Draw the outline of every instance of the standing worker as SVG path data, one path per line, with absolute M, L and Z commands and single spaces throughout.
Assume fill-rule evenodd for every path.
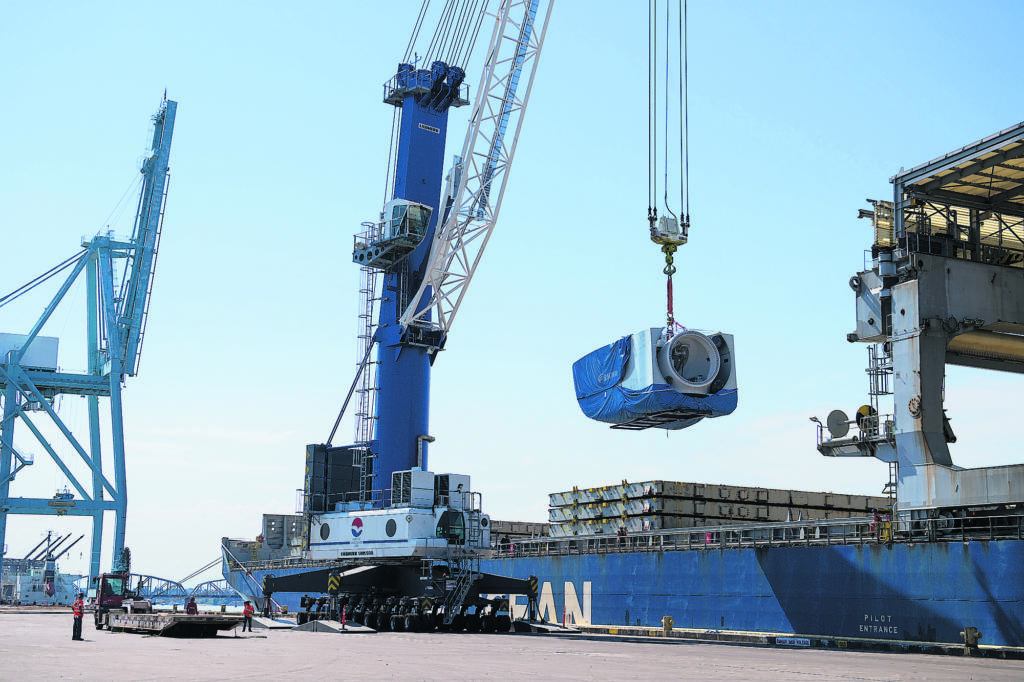
M 195 601 L 195 597 L 191 596 L 189 601 L 186 605 L 185 610 L 186 615 L 198 615 L 198 607 Z
M 81 635 L 82 629 L 82 623 L 84 608 L 83 598 L 84 594 L 80 592 L 72 606 L 74 618 L 73 631 L 73 640 L 80 641 L 83 639 Z
M 243 616 L 244 617 L 242 631 L 245 632 L 247 625 L 249 632 L 252 632 L 252 620 L 255 610 L 250 601 L 244 601 Z

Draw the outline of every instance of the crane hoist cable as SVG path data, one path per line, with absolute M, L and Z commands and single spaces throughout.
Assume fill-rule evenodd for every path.
M 666 258 L 663 272 L 666 276 L 666 307 L 667 333 L 670 337 L 675 331 L 673 277 L 677 270 L 674 264 L 674 256 L 679 246 L 687 242 L 689 223 L 688 101 L 687 0 L 679 0 L 677 12 L 678 20 L 678 98 L 680 130 L 679 167 L 679 201 L 678 214 L 669 207 L 669 127 L 670 109 L 669 86 L 671 71 L 670 1 L 666 0 L 664 18 L 664 90 L 661 101 L 658 96 L 659 62 L 661 58 L 658 43 L 660 13 L 658 0 L 649 0 L 649 49 L 648 72 L 649 97 L 648 119 L 649 129 L 648 152 L 649 205 L 647 217 L 652 241 L 660 246 Z M 658 126 L 659 104 L 664 105 L 661 123 L 663 130 L 663 178 L 662 214 L 659 218 L 657 177 L 658 173 Z

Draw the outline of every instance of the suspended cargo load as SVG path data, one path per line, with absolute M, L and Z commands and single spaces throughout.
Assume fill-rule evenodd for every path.
M 653 427 L 676 430 L 691 426 L 706 417 L 716 417 L 733 413 L 737 404 L 737 391 L 734 361 L 733 335 L 717 332 L 707 334 L 687 329 L 669 337 L 662 328 L 650 328 L 621 338 L 578 359 L 573 366 L 573 377 L 577 400 L 584 414 L 591 419 L 606 422 L 619 429 L 640 430 Z

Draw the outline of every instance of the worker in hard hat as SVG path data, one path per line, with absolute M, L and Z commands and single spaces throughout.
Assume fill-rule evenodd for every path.
M 72 606 L 74 618 L 73 631 L 73 640 L 78 641 L 84 640 L 81 635 L 82 631 L 82 622 L 84 610 L 84 604 L 83 600 L 84 594 L 80 592 Z
M 255 609 L 249 600 L 244 602 L 243 615 L 243 624 L 242 631 L 245 632 L 247 627 L 248 627 L 249 632 L 252 632 L 252 620 L 255 610 Z

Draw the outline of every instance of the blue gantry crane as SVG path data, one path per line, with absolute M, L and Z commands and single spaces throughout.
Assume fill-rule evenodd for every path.
M 139 370 L 167 195 L 169 159 L 177 102 L 166 99 L 166 92 L 155 116 L 151 149 L 142 163 L 139 203 L 131 237 L 124 241 L 107 232 L 83 242 L 81 251 L 0 299 L 0 308 L 64 273 L 64 281 L 27 334 L 0 334 L 0 385 L 3 419 L 0 423 L 0 547 L 4 543 L 9 514 L 87 516 L 93 518 L 90 577 L 98 576 L 105 512 L 114 512 L 113 557 L 120 556 L 125 543 L 127 499 L 121 386 Z M 65 373 L 58 365 L 59 338 L 40 335 L 45 326 L 81 276 L 86 284 L 87 371 Z M 10 487 L 16 476 L 35 461 L 23 444 L 15 445 L 15 426 L 20 422 L 34 436 L 36 443 L 54 462 L 74 489 L 46 498 L 10 497 Z M 83 396 L 87 403 L 89 433 L 76 435 L 54 408 L 58 396 Z M 56 432 L 85 465 L 86 475 L 79 477 L 49 441 L 44 431 Z M 108 403 L 103 413 L 110 419 L 101 431 L 101 399 Z M 114 471 L 104 469 L 104 453 L 108 453 Z

